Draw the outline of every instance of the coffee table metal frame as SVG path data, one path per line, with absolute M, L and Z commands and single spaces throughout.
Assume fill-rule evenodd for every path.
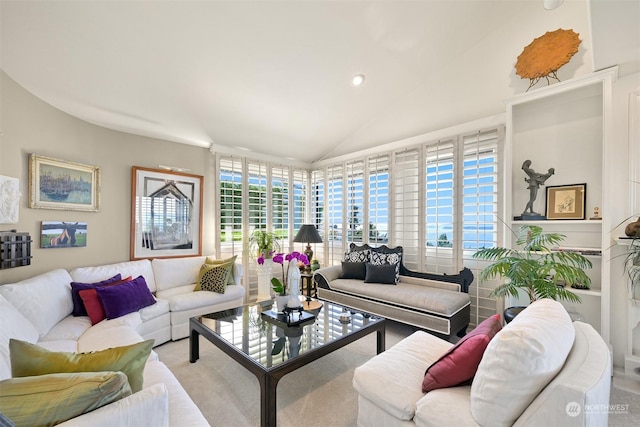
M 360 329 L 331 341 L 325 344 L 294 357 L 276 366 L 268 368 L 255 361 L 240 350 L 199 321 L 199 316 L 190 318 L 190 362 L 195 363 L 199 358 L 199 336 L 201 335 L 257 377 L 260 387 L 260 418 L 262 427 L 276 426 L 276 410 L 277 384 L 283 376 L 371 333 L 376 332 L 377 338 L 376 350 L 378 355 L 385 350 L 385 319 L 380 317 L 378 321 L 365 325 Z

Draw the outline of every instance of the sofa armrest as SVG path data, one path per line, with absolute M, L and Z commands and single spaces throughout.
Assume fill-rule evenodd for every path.
M 341 277 L 342 271 L 342 267 L 338 265 L 333 265 L 335 266 L 331 266 L 318 269 L 314 274 L 313 279 L 320 288 L 330 289 L 330 282 Z
M 169 426 L 169 413 L 168 390 L 164 384 L 155 384 L 125 398 L 67 421 L 58 425 L 66 427 L 111 427 L 116 425 L 123 426 Z

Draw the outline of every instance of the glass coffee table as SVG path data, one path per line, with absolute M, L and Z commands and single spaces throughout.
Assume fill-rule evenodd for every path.
M 268 300 L 232 309 L 190 318 L 190 362 L 195 363 L 199 358 L 199 335 L 204 337 L 256 376 L 260 384 L 261 426 L 276 426 L 276 397 L 278 381 L 285 375 L 368 334 L 376 332 L 377 336 L 377 354 L 385 351 L 385 319 L 362 312 L 352 312 L 347 308 L 330 302 L 314 300 L 303 302 L 303 313 L 294 312 L 289 320 L 299 325 L 288 326 L 285 319 L 277 314 L 277 308 L 272 301 Z M 314 318 L 309 319 L 307 314 L 314 314 Z

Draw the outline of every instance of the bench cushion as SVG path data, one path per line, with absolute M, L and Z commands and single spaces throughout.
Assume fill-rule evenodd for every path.
M 349 294 L 368 298 L 394 305 L 398 305 L 420 311 L 451 317 L 463 308 L 470 304 L 469 295 L 465 293 L 433 288 L 401 281 L 394 286 L 372 283 L 365 283 L 361 280 L 349 279 L 336 279 L 330 282 L 331 289 Z

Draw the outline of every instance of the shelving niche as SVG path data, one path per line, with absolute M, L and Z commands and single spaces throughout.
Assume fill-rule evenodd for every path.
M 507 220 L 503 230 L 506 245 L 516 245 L 511 230 L 516 231 L 521 225 L 534 224 L 542 227 L 545 232 L 557 232 L 567 235 L 562 246 L 598 250 L 602 255 L 588 255 L 593 267 L 588 273 L 592 281 L 591 290 L 571 290 L 580 296 L 582 304 L 563 303 L 568 311 L 596 328 L 608 343 L 609 339 L 610 298 L 609 293 L 610 271 L 608 252 L 611 245 L 611 225 L 607 217 L 611 207 L 609 195 L 607 143 L 610 137 L 611 96 L 612 84 L 617 76 L 617 67 L 595 73 L 556 84 L 508 99 L 506 112 L 505 183 L 506 205 L 504 211 Z M 546 173 L 549 168 L 554 168 L 555 172 L 539 190 L 534 205 L 535 211 L 544 215 L 546 208 L 546 187 L 586 183 L 585 220 L 514 221 L 513 217 L 522 213 L 529 199 L 529 192 L 521 166 L 525 160 L 531 160 L 531 168 L 540 173 Z M 599 208 L 601 220 L 591 220 L 595 206 Z M 505 304 L 514 305 L 527 302 L 525 297 Z

